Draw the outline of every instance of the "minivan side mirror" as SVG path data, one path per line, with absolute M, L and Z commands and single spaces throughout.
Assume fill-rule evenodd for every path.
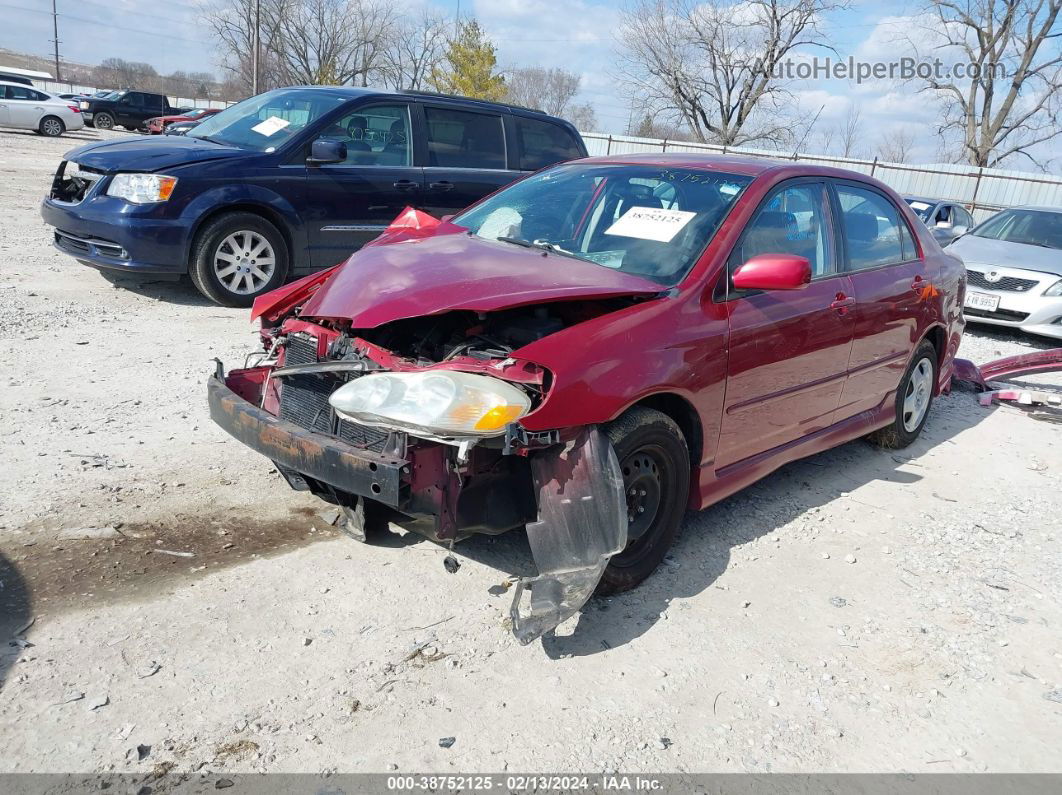
M 811 282 L 811 265 L 807 258 L 793 254 L 781 253 L 766 253 L 752 257 L 736 269 L 732 277 L 733 286 L 738 289 L 763 290 L 789 290 L 802 289 Z
M 311 148 L 311 156 L 306 160 L 307 164 L 314 165 L 331 164 L 344 162 L 347 157 L 347 145 L 343 142 L 325 138 L 320 138 L 313 141 Z

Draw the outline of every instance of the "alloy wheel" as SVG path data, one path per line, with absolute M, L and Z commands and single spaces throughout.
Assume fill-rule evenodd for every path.
M 912 434 L 917 430 L 925 416 L 932 396 L 933 368 L 932 362 L 928 358 L 922 357 L 912 370 L 905 393 L 902 412 L 902 420 L 905 430 Z
M 213 268 L 215 275 L 222 286 L 234 294 L 246 295 L 259 291 L 271 278 L 276 268 L 276 257 L 274 249 L 266 237 L 257 232 L 249 230 L 239 230 L 225 237 L 215 251 Z
M 46 136 L 53 137 L 57 137 L 61 135 L 63 131 L 63 125 L 56 119 L 47 119 L 42 122 L 41 127 L 42 131 Z

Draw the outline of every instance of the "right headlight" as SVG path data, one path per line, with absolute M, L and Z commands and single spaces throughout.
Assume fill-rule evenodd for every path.
M 1062 279 L 1061 279 L 1052 285 L 1044 292 L 1044 296 L 1049 297 L 1055 297 L 1062 296 Z
M 490 376 L 450 371 L 437 371 L 410 373 L 374 373 L 357 378 L 336 390 L 328 400 L 339 416 L 366 425 L 418 432 L 443 437 L 487 437 L 501 435 L 508 424 L 527 414 L 531 406 L 529 397 L 524 391 L 510 383 Z
M 132 173 L 119 173 L 113 177 L 111 182 L 107 189 L 107 195 L 124 199 L 132 203 L 141 204 L 168 201 L 177 183 L 177 177 L 154 174 Z

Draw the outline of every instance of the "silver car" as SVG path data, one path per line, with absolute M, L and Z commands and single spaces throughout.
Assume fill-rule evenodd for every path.
M 84 120 L 76 103 L 62 99 L 18 82 L 0 80 L 0 127 L 18 128 L 32 130 L 49 137 L 57 137 L 68 131 L 81 130 L 84 125 Z
M 954 241 L 945 250 L 962 258 L 969 274 L 964 314 L 971 321 L 1018 328 L 1029 333 L 1062 339 L 1062 208 L 1040 207 L 1022 207 L 1002 211 Z

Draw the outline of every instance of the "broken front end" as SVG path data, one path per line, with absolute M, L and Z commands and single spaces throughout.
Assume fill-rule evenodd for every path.
M 291 316 L 275 325 L 262 324 L 263 351 L 254 363 L 226 374 L 220 364 L 208 383 L 211 417 L 231 435 L 271 459 L 292 488 L 309 491 L 344 510 L 347 532 L 363 540 L 374 524 L 392 522 L 448 546 L 472 533 L 496 534 L 525 525 L 539 575 L 518 582 L 512 609 L 513 633 L 526 644 L 577 612 L 592 594 L 610 557 L 626 546 L 628 517 L 619 463 L 607 436 L 597 425 L 528 433 L 518 420 L 535 410 L 549 392 L 550 373 L 513 354 L 519 347 L 557 329 L 566 319 L 542 307 L 491 313 L 458 312 L 397 322 L 364 333 L 326 321 L 310 321 Z M 521 608 L 529 591 L 529 611 Z

